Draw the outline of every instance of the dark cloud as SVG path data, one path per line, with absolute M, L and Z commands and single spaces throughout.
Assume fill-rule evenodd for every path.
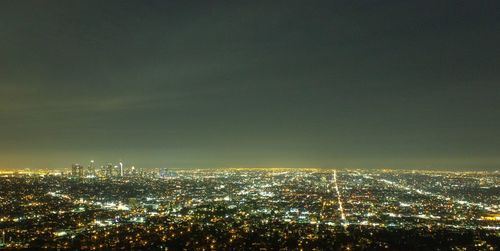
M 352 167 L 498 168 L 500 112 L 499 72 L 500 58 L 500 21 L 496 12 L 500 7 L 497 1 L 306 1 L 209 2 L 199 3 L 180 1 L 13 1 L 0 3 L 0 132 L 0 167 L 61 167 L 75 161 L 125 159 L 145 167 L 172 166 L 185 167 L 208 166 L 329 166 Z

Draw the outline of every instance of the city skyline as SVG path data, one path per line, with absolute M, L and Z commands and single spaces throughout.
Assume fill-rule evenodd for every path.
M 129 161 L 142 168 L 291 167 L 427 169 L 444 170 L 500 170 L 500 93 L 498 85 L 500 81 L 500 22 L 497 16 L 499 1 L 338 1 L 300 1 L 270 1 L 246 3 L 163 1 L 134 2 L 100 1 L 57 2 L 53 1 L 7 1 L 0 3 L 0 152 L 0 169 L 70 168 L 72 163 L 92 160 Z

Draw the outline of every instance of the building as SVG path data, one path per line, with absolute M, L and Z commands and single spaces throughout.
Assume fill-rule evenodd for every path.
M 113 165 L 110 163 L 108 163 L 105 168 L 105 176 L 108 177 L 112 177 L 113 175 Z
M 122 162 L 119 162 L 119 176 L 122 177 L 124 176 L 124 167 Z
M 91 160 L 89 165 L 88 167 L 88 171 L 87 175 L 91 176 L 95 176 L 96 174 L 95 166 L 94 164 L 94 160 Z
M 72 165 L 71 174 L 72 177 L 76 177 L 80 178 L 84 177 L 84 167 L 81 165 L 76 163 Z

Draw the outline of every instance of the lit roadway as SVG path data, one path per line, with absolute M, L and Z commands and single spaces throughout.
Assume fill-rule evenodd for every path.
M 348 225 L 349 224 L 346 220 L 346 219 L 345 215 L 341 198 L 341 194 L 338 187 L 336 171 L 335 169 L 333 175 L 333 180 L 335 187 L 335 188 L 337 195 L 339 207 L 338 207 L 341 217 L 342 220 L 342 224 Z

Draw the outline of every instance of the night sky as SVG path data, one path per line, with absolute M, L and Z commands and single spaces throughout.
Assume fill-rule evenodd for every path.
M 396 168 L 500 170 L 500 0 L 468 0 L 440 1 L 434 0 L 220 1 L 0 1 L 0 168 L 24 168 L 69 167 L 73 162 L 87 163 L 93 158 L 98 163 L 122 161 L 142 167 L 308 167 L 365 168 Z

